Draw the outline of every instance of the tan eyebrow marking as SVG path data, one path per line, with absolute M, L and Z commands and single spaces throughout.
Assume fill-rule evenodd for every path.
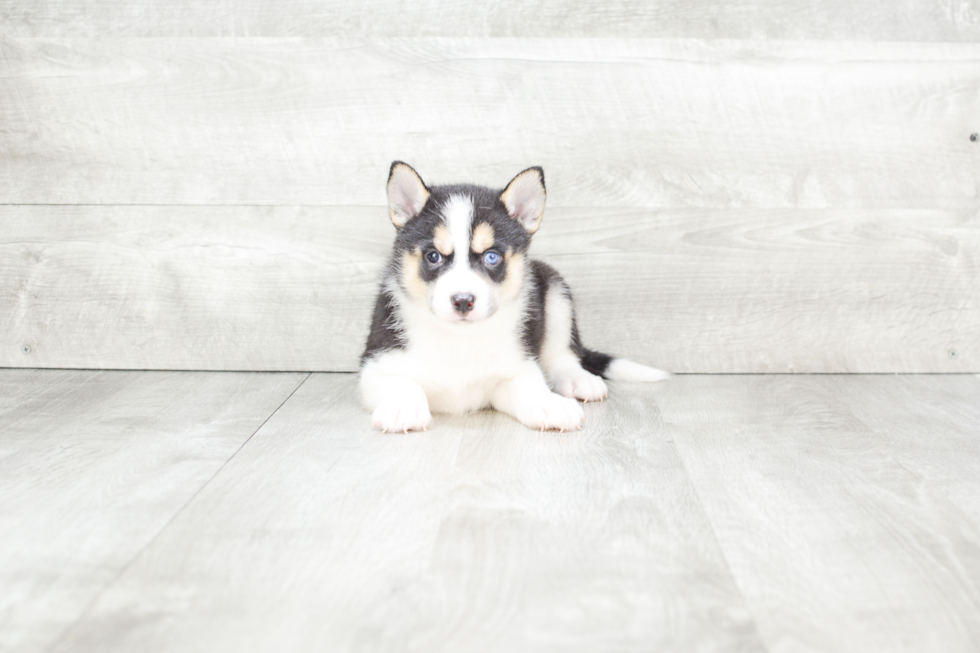
M 451 236 L 448 228 L 444 225 L 438 225 L 434 232 L 434 244 L 437 250 L 444 256 L 448 256 L 453 253 L 454 250 Z
M 495 235 L 492 227 L 486 223 L 479 223 L 474 230 L 471 243 L 472 250 L 477 253 L 481 253 L 490 248 L 494 244 Z

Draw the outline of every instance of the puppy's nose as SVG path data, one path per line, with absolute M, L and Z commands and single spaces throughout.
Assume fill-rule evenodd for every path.
M 472 294 L 454 294 L 451 298 L 455 311 L 464 316 L 473 309 L 475 299 Z

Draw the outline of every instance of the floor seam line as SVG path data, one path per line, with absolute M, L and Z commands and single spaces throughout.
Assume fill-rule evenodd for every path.
M 309 372 L 289 394 L 269 415 L 192 495 L 165 523 L 119 570 L 93 597 L 81 612 L 78 617 L 63 629 L 62 634 L 45 649 L 51 652 L 60 645 L 75 627 L 87 617 L 101 598 L 158 539 L 186 509 L 238 454 L 265 425 L 269 422 L 313 374 Z
M 761 646 L 768 652 L 772 650 L 760 631 L 758 618 L 750 602 L 738 582 L 725 551 L 720 543 L 715 526 L 706 510 L 696 484 L 691 474 L 687 463 L 682 453 L 677 440 L 669 425 L 665 423 L 670 434 L 670 441 L 707 524 L 713 540 L 736 591 L 741 598 L 751 618 L 753 629 Z

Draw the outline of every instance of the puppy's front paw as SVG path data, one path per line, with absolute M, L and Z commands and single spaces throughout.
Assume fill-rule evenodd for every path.
M 601 401 L 607 398 L 608 392 L 606 385 L 601 377 L 592 374 L 584 370 L 579 370 L 575 373 L 559 377 L 554 380 L 555 391 L 565 397 L 578 399 L 586 402 L 593 401 Z
M 572 431 L 580 429 L 584 422 L 584 414 L 582 408 L 576 400 L 552 393 L 545 396 L 544 399 L 525 409 L 521 421 L 527 426 L 533 429 L 540 430 Z
M 372 427 L 385 433 L 393 433 L 397 432 L 406 433 L 410 431 L 424 430 L 431 422 L 431 415 L 428 406 L 387 404 L 378 406 L 373 412 L 372 419 Z

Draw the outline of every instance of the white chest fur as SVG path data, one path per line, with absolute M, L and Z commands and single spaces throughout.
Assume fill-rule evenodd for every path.
M 516 302 L 511 306 L 503 307 L 489 319 L 471 323 L 449 323 L 439 319 L 423 307 L 400 311 L 400 322 L 407 340 L 407 348 L 383 353 L 369 364 L 379 373 L 405 376 L 417 382 L 425 391 L 431 411 L 457 414 L 488 407 L 493 390 L 502 382 L 513 378 L 527 361 L 520 338 L 522 311 L 520 307 L 523 302 Z

